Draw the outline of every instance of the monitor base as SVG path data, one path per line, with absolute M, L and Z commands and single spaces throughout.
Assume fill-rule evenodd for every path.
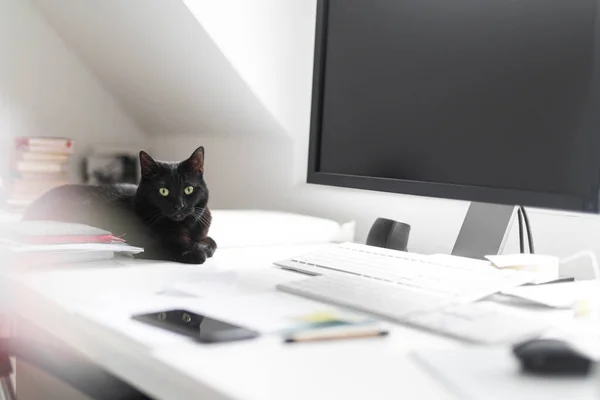
M 452 255 L 480 259 L 484 259 L 486 255 L 495 255 L 501 253 L 505 245 L 515 218 L 517 207 L 513 206 L 472 202 L 469 207 L 453 249 Z

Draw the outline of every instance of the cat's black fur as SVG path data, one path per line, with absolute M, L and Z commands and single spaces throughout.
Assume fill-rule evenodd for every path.
M 203 177 L 204 171 L 204 150 L 201 146 L 188 159 L 178 163 L 157 161 L 144 151 L 140 152 L 141 180 L 138 186 L 127 184 L 94 186 L 86 185 L 67 185 L 56 188 L 46 193 L 29 206 L 24 215 L 23 220 L 52 220 L 81 223 L 101 228 L 111 232 L 116 236 L 122 236 L 131 245 L 142 247 L 146 250 L 136 257 L 174 261 L 185 263 L 200 264 L 213 255 L 217 243 L 207 235 L 211 221 L 211 216 L 208 206 L 209 191 Z M 184 189 L 191 185 L 194 190 L 189 194 L 185 194 Z M 168 189 L 168 195 L 164 196 L 159 193 L 161 188 Z

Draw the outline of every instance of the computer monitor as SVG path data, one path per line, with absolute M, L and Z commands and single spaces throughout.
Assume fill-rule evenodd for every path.
M 472 201 L 471 206 L 455 247 L 455 254 L 478 256 L 500 250 L 516 205 L 588 212 L 599 212 L 600 168 L 600 88 L 598 0 L 538 0 L 516 1 L 494 0 L 318 0 L 308 178 L 309 183 Z

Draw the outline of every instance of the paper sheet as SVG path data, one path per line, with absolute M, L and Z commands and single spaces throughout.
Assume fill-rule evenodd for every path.
M 62 252 L 77 251 L 84 252 L 105 251 L 122 252 L 134 254 L 140 253 L 144 249 L 125 244 L 113 243 L 115 244 L 93 243 L 83 243 L 79 244 L 67 244 L 45 245 L 33 245 L 11 246 L 9 250 L 19 253 L 42 252 Z
M 575 305 L 576 301 L 583 300 L 595 301 L 599 298 L 600 292 L 600 282 L 596 281 L 577 281 L 573 282 L 567 282 L 541 285 L 521 286 L 505 290 L 500 293 L 517 297 L 540 304 L 555 308 L 569 308 Z
M 497 268 L 513 269 L 532 273 L 535 278 L 534 283 L 545 283 L 559 278 L 559 261 L 558 257 L 548 255 L 532 254 L 510 254 L 506 255 L 490 255 L 485 257 Z
M 238 274 L 232 270 L 227 272 L 203 274 L 201 278 L 191 282 L 177 282 L 167 287 L 158 293 L 165 296 L 180 297 L 190 297 L 201 298 L 222 297 L 240 295 L 243 291 L 238 284 Z
M 419 350 L 414 353 L 415 360 L 429 371 L 435 379 L 450 391 L 448 398 L 457 399 L 486 400 L 596 400 L 598 396 L 597 376 L 592 374 L 588 377 L 551 376 L 521 373 L 519 363 L 510 350 L 504 346 L 466 346 L 455 349 L 435 349 Z
M 131 319 L 131 315 L 177 308 L 182 309 L 252 329 L 264 334 L 284 332 L 303 328 L 311 324 L 303 317 L 313 315 L 338 315 L 354 322 L 368 322 L 372 320 L 358 314 L 350 313 L 337 308 L 278 292 L 263 293 L 234 296 L 212 297 L 204 299 L 198 298 L 166 296 L 157 294 L 143 295 L 132 293 L 130 295 L 114 294 L 72 309 L 74 313 L 121 334 L 127 336 L 148 347 L 163 346 L 192 340 L 181 335 L 175 334 Z
M 339 308 L 327 305 L 279 292 L 269 292 L 229 297 L 215 297 L 200 301 L 189 303 L 190 310 L 235 324 L 256 330 L 262 333 L 271 333 L 297 329 L 307 324 L 299 319 L 303 316 L 321 313 L 340 313 Z

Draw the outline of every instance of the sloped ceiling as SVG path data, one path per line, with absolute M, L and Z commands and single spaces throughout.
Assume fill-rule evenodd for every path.
M 152 135 L 179 134 L 275 135 L 286 136 L 284 129 L 227 59 L 206 31 L 185 5 L 180 0 L 31 0 L 47 18 L 49 23 L 122 104 L 125 109 L 146 133 Z

